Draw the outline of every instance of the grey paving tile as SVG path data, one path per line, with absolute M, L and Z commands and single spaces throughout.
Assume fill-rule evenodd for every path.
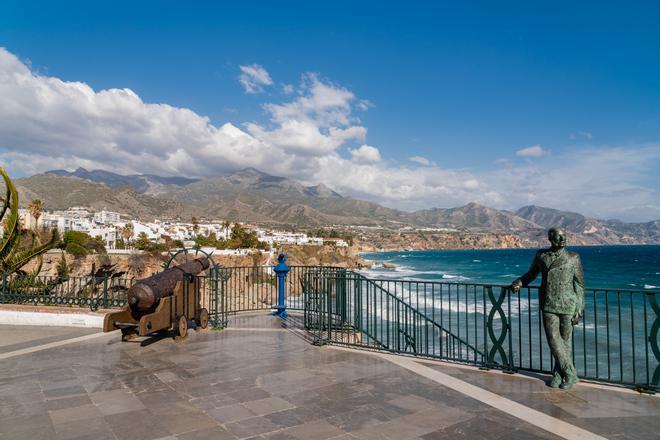
M 91 399 L 101 412 L 104 415 L 109 415 L 132 411 L 141 410 L 145 408 L 145 405 L 129 391 L 124 389 L 120 389 L 116 390 L 93 393 L 90 396 Z
M 103 418 L 99 417 L 100 418 L 88 418 L 77 420 L 73 420 L 55 425 L 55 430 L 57 439 L 63 440 L 78 439 L 87 437 L 90 438 L 112 438 L 112 433 L 109 426 Z
M 236 404 L 205 410 L 206 413 L 215 420 L 222 424 L 232 422 L 234 422 L 255 417 L 257 414 L 252 411 L 241 404 Z
M 252 411 L 256 414 L 261 415 L 271 414 L 272 413 L 289 409 L 295 408 L 295 406 L 283 399 L 276 397 L 267 397 L 267 398 L 245 402 L 242 404 L 247 408 Z
M 282 426 L 288 425 L 291 426 L 321 419 L 329 416 L 332 414 L 312 404 L 313 405 L 307 405 L 284 411 L 267 415 L 266 417 L 273 421 L 274 423 L 279 424 L 283 422 Z M 288 422 L 284 421 L 287 419 L 292 417 L 300 421 L 300 423 L 293 424 L 293 418 Z
M 55 431 L 53 426 L 35 426 L 33 427 L 29 427 L 23 430 L 19 431 L 14 431 L 5 433 L 1 435 L 2 440 L 24 440 L 28 439 L 33 440 L 50 440 L 56 437 Z
M 221 427 L 216 426 L 216 427 L 200 429 L 182 434 L 177 435 L 177 438 L 183 440 L 235 440 L 238 438 L 232 434 L 225 429 Z
M 286 434 L 298 439 L 306 439 L 325 440 L 345 434 L 343 430 L 325 420 L 317 420 L 287 429 L 282 432 Z
M 0 418 L 0 434 L 3 438 L 13 436 L 18 436 L 25 435 L 27 438 L 27 434 L 20 434 L 30 430 L 37 430 L 37 428 L 44 428 L 44 431 L 48 431 L 48 428 L 53 428 L 52 422 L 50 418 L 47 414 L 42 414 L 35 416 L 24 416 L 16 417 Z
M 179 413 L 169 414 L 165 417 L 161 417 L 161 422 L 169 432 L 176 434 L 184 433 L 201 429 L 213 428 L 218 426 L 218 423 L 213 419 L 202 412 L 198 412 L 196 413 Z
M 234 435 L 239 438 L 245 438 L 275 431 L 280 429 L 280 427 L 276 425 L 266 418 L 261 416 L 249 418 L 237 422 L 227 423 L 224 427 Z
M 114 434 L 118 439 L 129 440 L 151 440 L 172 435 L 162 424 L 160 419 L 147 410 L 136 411 L 110 415 L 104 417 Z
M 263 399 L 267 398 L 271 396 L 271 394 L 261 388 L 246 388 L 234 391 L 227 393 L 229 396 L 239 402 L 247 402 L 259 399 Z
M 97 406 L 90 404 L 80 406 L 49 411 L 50 417 L 54 425 L 69 423 L 73 421 L 97 419 L 102 417 L 103 415 Z
M 52 398 L 56 398 L 67 397 L 77 395 L 82 395 L 86 394 L 86 390 L 83 386 L 79 385 L 73 385 L 64 387 L 44 390 L 44 395 L 47 399 Z
M 54 410 L 63 409 L 80 406 L 93 403 L 92 402 L 89 396 L 85 394 L 86 395 L 79 395 L 68 397 L 46 400 L 45 405 L 46 409 L 50 410 Z

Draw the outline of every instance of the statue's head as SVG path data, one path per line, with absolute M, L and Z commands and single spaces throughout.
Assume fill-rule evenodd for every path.
M 553 227 L 548 230 L 548 239 L 552 245 L 553 248 L 563 248 L 566 244 L 566 235 L 565 231 L 561 228 L 557 227 Z

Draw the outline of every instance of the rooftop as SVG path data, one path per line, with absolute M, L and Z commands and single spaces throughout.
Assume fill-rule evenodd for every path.
M 117 332 L 103 334 L 87 329 L 0 326 L 0 439 L 198 439 L 320 439 L 565 438 L 652 438 L 660 431 L 660 398 L 625 389 L 581 382 L 568 392 L 546 388 L 543 376 L 513 375 L 450 364 L 372 352 L 311 345 L 297 326 L 263 314 L 234 317 L 230 329 L 192 333 L 181 343 L 168 338 L 122 343 Z

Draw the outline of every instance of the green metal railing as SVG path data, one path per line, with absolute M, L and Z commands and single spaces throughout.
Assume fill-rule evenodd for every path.
M 201 277 L 205 292 L 201 295 L 208 305 L 211 323 L 217 326 L 226 326 L 230 316 L 240 312 L 263 311 L 272 310 L 278 299 L 277 278 L 272 266 L 232 267 L 215 266 L 207 275 Z M 320 269 L 316 266 L 289 266 L 285 287 L 286 305 L 289 310 L 300 311 L 304 310 L 303 281 L 308 272 Z M 322 267 L 330 274 L 344 269 L 333 267 Z
M 519 370 L 550 373 L 554 366 L 544 332 L 537 287 L 530 286 L 514 294 L 508 286 L 481 284 L 381 279 L 370 279 L 358 273 L 337 267 L 291 266 L 285 281 L 285 299 L 288 310 L 299 313 L 305 328 L 318 343 L 332 343 L 471 364 L 486 368 L 497 368 L 512 372 Z M 645 389 L 657 389 L 660 384 L 660 291 L 585 289 L 585 314 L 573 331 L 573 360 L 581 378 L 635 386 Z M 26 277 L 2 274 L 0 303 L 58 305 L 102 308 L 123 307 L 126 303 L 126 291 L 133 285 L 133 279 L 112 276 Z M 249 311 L 270 311 L 277 302 L 277 278 L 271 266 L 237 267 L 212 266 L 206 275 L 200 276 L 201 299 L 213 325 L 226 326 L 232 314 Z
M 329 274 L 318 271 L 308 271 L 305 286 L 305 324 L 316 339 L 324 343 L 344 344 L 405 354 L 472 364 L 487 368 L 498 368 L 511 372 L 522 370 L 549 373 L 553 370 L 553 361 L 545 336 L 539 305 L 537 287 L 528 287 L 515 294 L 506 286 L 479 284 L 369 279 L 355 272 Z M 587 289 L 585 293 L 585 315 L 574 328 L 572 349 L 575 366 L 581 378 L 636 386 L 645 389 L 657 388 L 660 383 L 660 353 L 659 347 L 660 315 L 660 293 L 643 291 Z
M 50 305 L 89 307 L 93 310 L 100 308 L 114 308 L 124 306 L 127 300 L 126 293 L 133 283 L 133 279 L 108 275 L 98 276 L 68 276 L 64 277 L 54 276 L 25 276 L 3 273 L 1 283 L 0 304 L 17 304 Z

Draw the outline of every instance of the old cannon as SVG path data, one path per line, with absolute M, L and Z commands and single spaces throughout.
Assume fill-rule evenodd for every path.
M 185 338 L 188 328 L 188 322 L 194 320 L 197 329 L 205 329 L 208 324 L 208 310 L 202 307 L 200 290 L 201 282 L 197 275 L 210 267 L 210 260 L 206 258 L 199 258 L 171 268 L 135 283 L 127 292 L 128 303 L 122 310 L 105 314 L 103 331 L 108 332 L 121 328 L 122 340 L 128 340 L 135 336 L 144 336 L 162 330 L 174 330 L 175 336 L 180 339 Z

